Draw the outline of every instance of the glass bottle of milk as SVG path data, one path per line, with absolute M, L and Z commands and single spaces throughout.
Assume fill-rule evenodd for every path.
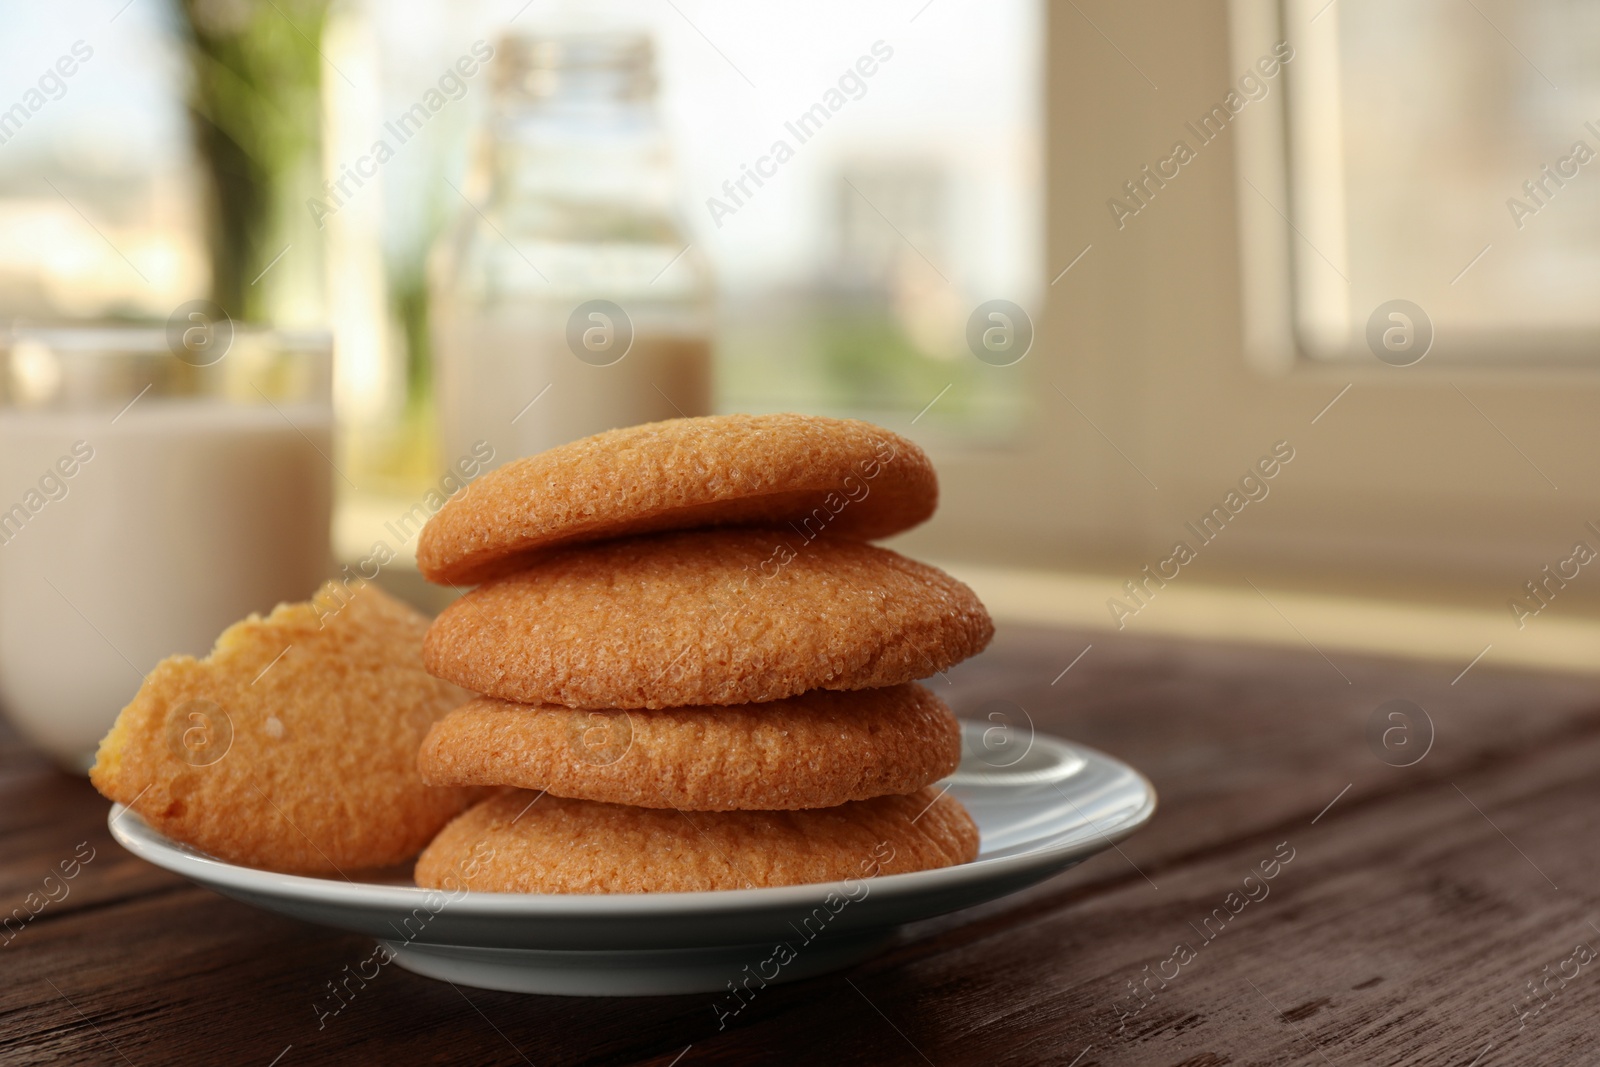
M 477 440 L 488 440 L 502 456 L 526 455 L 609 428 L 711 411 L 709 272 L 677 221 L 668 141 L 656 113 L 653 49 L 649 37 L 624 31 L 586 34 L 513 34 L 498 40 L 490 66 L 494 95 L 460 211 L 433 251 L 430 263 L 431 310 L 441 444 L 447 458 L 466 453 Z

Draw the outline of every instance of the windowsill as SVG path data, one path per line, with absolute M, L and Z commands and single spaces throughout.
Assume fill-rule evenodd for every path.
M 1123 618 L 1122 632 L 1211 639 L 1315 649 L 1327 656 L 1338 651 L 1436 661 L 1450 668 L 1453 677 L 1483 652 L 1478 663 L 1600 673 L 1600 619 L 1551 615 L 1530 619 L 1520 631 L 1509 613 L 1412 602 L 1266 589 L 1197 583 L 1169 583 L 1135 615 Z M 1103 575 L 950 564 L 944 567 L 974 589 L 997 620 L 1118 632 L 1106 601 L 1115 596 L 1130 604 L 1118 579 Z

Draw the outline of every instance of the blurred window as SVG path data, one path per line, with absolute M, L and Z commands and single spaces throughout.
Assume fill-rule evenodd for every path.
M 1594 360 L 1600 349 L 1600 67 L 1600 2 L 1577 0 L 1285 0 L 1281 18 L 1297 54 L 1286 68 L 1288 177 L 1284 209 L 1294 229 L 1289 236 L 1294 333 L 1302 352 L 1316 359 L 1371 359 L 1365 335 L 1371 313 L 1392 299 L 1410 300 L 1423 309 L 1435 330 L 1432 359 L 1523 363 Z M 1245 188 L 1240 198 L 1277 195 Z
M 661 22 L 666 119 L 677 134 L 690 226 L 716 269 L 723 327 L 718 342 L 718 402 L 721 409 L 842 411 L 899 423 L 943 394 L 918 425 L 964 433 L 1011 430 L 1022 408 L 1021 374 L 976 360 L 966 341 L 968 319 L 980 302 L 1008 299 L 1036 315 L 1042 290 L 1041 15 L 1039 0 L 1000 0 L 994 4 L 870 5 L 825 0 L 801 7 L 757 5 L 734 15 L 729 7 L 684 3 L 682 18 L 666 6 Z M 732 204 L 723 185 L 759 165 L 768 174 L 730 215 L 712 206 L 711 199 Z M 793 158 L 767 163 L 781 141 L 793 148 Z M 728 55 L 719 57 L 700 30 Z
M 206 293 L 208 269 L 202 229 L 202 200 L 183 100 L 187 74 L 169 3 L 143 4 L 121 12 L 117 3 L 89 5 L 7 4 L 0 39 L 0 322 L 103 317 L 164 320 L 177 304 Z

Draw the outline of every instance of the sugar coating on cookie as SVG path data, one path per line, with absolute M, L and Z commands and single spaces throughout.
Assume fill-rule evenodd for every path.
M 414 878 L 420 887 L 520 893 L 616 893 L 687 892 L 835 882 L 939 868 L 972 861 L 979 851 L 979 830 L 959 801 L 934 787 L 911 794 L 880 797 L 830 808 L 780 812 L 687 812 L 598 803 L 510 789 L 468 810 L 447 826 L 419 857 Z
M 430 627 L 424 647 L 425 663 L 435 675 L 475 692 L 521 703 L 623 709 L 739 704 L 775 700 L 815 689 L 848 690 L 882 687 L 931 676 L 984 649 L 993 635 L 993 623 L 972 590 L 941 571 L 878 547 L 835 538 L 805 539 L 790 529 L 740 529 L 650 535 L 560 550 L 518 573 L 474 589 L 445 609 Z
M 416 753 L 430 726 L 466 697 L 459 690 L 426 674 L 420 659 L 427 618 L 369 585 L 352 590 L 329 583 L 310 602 L 280 605 L 268 617 L 253 616 L 226 629 L 206 659 L 176 655 L 153 668 L 99 747 L 90 780 L 104 796 L 129 806 L 161 833 L 230 862 L 284 872 L 331 874 L 398 863 L 410 858 L 482 791 L 428 786 L 415 768 Z
M 418 541 L 417 562 L 425 578 L 445 584 L 475 584 L 513 571 L 553 546 L 661 530 L 727 525 L 795 525 L 801 536 L 841 536 L 867 541 L 900 532 L 928 519 L 938 503 L 937 479 L 928 457 L 913 442 L 867 422 L 790 414 L 690 417 L 612 430 L 507 463 L 473 483 L 468 491 L 449 501 L 424 527 Z
M 424 780 L 439 785 L 514 786 L 577 799 L 694 811 L 781 810 L 828 807 L 883 795 L 910 793 L 954 771 L 960 760 L 960 723 L 935 695 L 917 684 L 878 689 L 847 692 L 817 691 L 765 704 L 628 711 L 533 707 L 482 697 L 452 712 L 431 729 L 417 758 Z

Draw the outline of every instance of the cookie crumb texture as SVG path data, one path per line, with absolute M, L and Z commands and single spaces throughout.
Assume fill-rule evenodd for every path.
M 714 526 L 798 524 L 811 536 L 838 536 L 867 541 L 899 533 L 928 519 L 938 505 L 937 479 L 930 461 L 915 443 L 868 422 L 792 414 L 690 417 L 613 430 L 506 463 L 473 483 L 468 491 L 447 503 L 425 526 L 418 540 L 417 563 L 426 579 L 444 584 L 470 585 L 515 571 L 550 548 L 646 532 Z
M 100 745 L 90 781 L 108 798 L 129 806 L 161 833 L 230 862 L 276 871 L 328 875 L 405 862 L 483 791 L 427 786 L 415 766 L 415 755 L 428 729 L 467 696 L 424 672 L 419 651 L 428 619 L 369 584 L 351 594 L 330 583 L 312 602 L 280 605 L 268 617 L 253 616 L 226 629 L 207 659 L 173 656 L 156 665 Z
M 428 630 L 424 651 L 427 668 L 437 676 L 475 692 L 524 704 L 554 704 L 577 708 L 660 708 L 769 702 L 816 689 L 845 690 L 884 687 L 934 675 L 987 647 L 994 624 L 972 590 L 941 571 L 874 546 L 832 538 L 809 541 L 785 529 L 733 529 L 652 535 L 559 551 L 518 573 L 471 591 L 445 609 Z
M 767 887 L 851 880 L 952 866 L 977 858 L 979 830 L 958 800 L 929 786 L 913 794 L 882 797 L 832 808 L 789 812 L 683 812 L 590 802 L 522 791 L 506 791 L 468 810 L 443 830 L 417 861 L 414 880 L 423 888 L 528 893 L 616 893 L 683 892 Z
M 911 683 L 883 689 L 842 692 L 817 691 L 760 705 L 622 711 L 531 707 L 483 697 L 454 711 L 431 729 L 418 757 L 424 780 L 439 785 L 514 786 L 570 798 L 686 811 L 785 810 L 828 807 L 889 794 L 908 794 L 955 771 L 960 759 L 960 727 L 953 713 L 927 689 Z

